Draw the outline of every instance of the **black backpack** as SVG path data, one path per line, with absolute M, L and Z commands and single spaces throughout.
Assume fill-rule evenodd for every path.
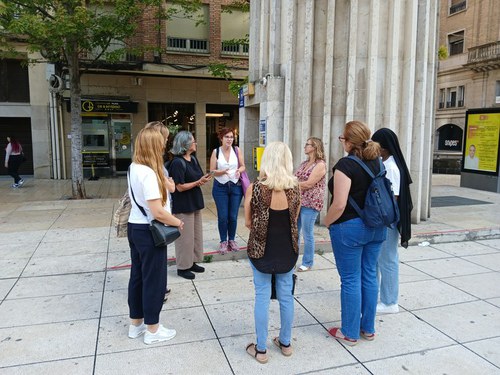
M 376 176 L 361 159 L 353 155 L 349 155 L 348 158 L 357 162 L 368 174 L 372 179 L 366 194 L 364 209 L 362 210 L 351 196 L 349 196 L 349 202 L 353 207 L 367 226 L 376 228 L 381 227 L 389 227 L 394 228 L 399 221 L 400 215 L 396 199 L 393 192 L 391 182 L 385 177 L 386 171 L 381 159 L 379 157 L 380 170 Z

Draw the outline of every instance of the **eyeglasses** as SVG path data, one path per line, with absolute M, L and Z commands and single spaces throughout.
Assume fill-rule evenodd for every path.
M 303 146 L 305 147 L 309 146 L 314 147 L 314 145 L 309 143 L 307 143 Z
M 346 140 L 347 139 L 343 136 L 339 136 L 338 139 L 341 143 L 342 142 Z
M 230 139 L 234 139 L 234 136 L 223 136 L 223 138 Z

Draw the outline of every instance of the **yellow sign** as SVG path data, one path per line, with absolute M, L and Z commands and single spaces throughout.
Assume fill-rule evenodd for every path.
M 485 111 L 484 113 L 467 113 L 467 124 L 465 138 L 465 143 L 463 169 L 465 170 L 496 173 L 498 169 L 499 141 L 500 141 L 500 112 L 493 113 Z

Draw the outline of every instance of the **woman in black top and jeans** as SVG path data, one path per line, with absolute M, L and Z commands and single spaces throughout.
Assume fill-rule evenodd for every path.
M 175 249 L 177 269 L 177 274 L 182 277 L 188 279 L 194 279 L 196 275 L 192 272 L 204 272 L 204 268 L 195 263 L 203 261 L 203 247 L 202 216 L 201 211 L 204 207 L 204 202 L 202 192 L 200 187 L 211 180 L 211 176 L 204 174 L 196 158 L 193 154 L 196 150 L 197 144 L 192 134 L 187 131 L 181 131 L 175 136 L 171 153 L 175 156 L 170 164 L 168 172 L 174 181 L 176 186 L 176 190 L 172 195 L 172 212 L 177 217 L 184 222 L 184 229 L 181 237 L 175 241 Z
M 335 173 L 329 183 L 329 189 L 333 196 L 333 200 L 324 219 L 324 224 L 329 228 L 331 241 L 336 264 L 341 280 L 341 327 L 333 327 L 328 332 L 339 341 L 347 345 L 352 346 L 356 344 L 360 336 L 369 341 L 375 339 L 375 317 L 378 294 L 377 267 L 377 262 L 381 246 L 386 237 L 386 227 L 374 228 L 366 226 L 356 211 L 348 202 L 348 196 L 352 197 L 362 210 L 364 206 L 364 200 L 371 182 L 371 178 L 356 161 L 344 157 L 339 160 L 333 169 Z M 347 123 L 343 132 L 339 139 L 347 153 L 359 157 L 376 175 L 380 170 L 380 145 L 370 140 L 370 130 L 364 123 L 357 121 L 352 121 Z

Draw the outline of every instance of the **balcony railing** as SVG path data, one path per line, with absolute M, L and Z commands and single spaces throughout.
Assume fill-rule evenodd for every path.
M 208 44 L 208 40 L 191 39 L 183 38 L 167 37 L 167 49 L 170 51 L 186 52 L 199 53 L 209 53 Z
M 478 71 L 484 71 L 496 69 L 500 68 L 500 41 L 494 42 L 470 48 L 468 52 L 468 58 L 466 66 L 473 70 Z
M 249 45 L 246 43 L 239 44 L 227 42 L 222 42 L 221 50 L 221 54 L 225 55 L 234 56 L 248 56 L 249 54 Z
M 464 100 L 458 100 L 457 105 L 457 107 L 463 107 L 464 105 Z
M 100 56 L 102 49 L 96 48 L 90 52 L 86 54 L 86 59 L 91 60 L 96 59 L 98 55 L 100 61 L 106 61 L 106 53 L 111 53 L 115 51 L 124 49 L 125 44 L 121 42 L 111 42 L 107 49 L 105 53 Z M 117 62 L 138 62 L 142 60 L 142 55 L 135 54 L 130 52 L 123 51 L 117 58 Z
M 500 58 L 500 41 L 496 41 L 498 42 L 489 43 L 481 46 L 473 47 L 469 49 L 468 59 L 468 63 L 474 63 L 483 61 L 487 60 L 498 59 Z
M 439 109 L 443 109 L 445 105 L 445 103 L 443 102 L 439 102 Z
M 451 15 L 460 11 L 464 10 L 466 7 L 466 2 L 465 0 L 461 2 L 450 6 L 449 11 L 449 15 Z

